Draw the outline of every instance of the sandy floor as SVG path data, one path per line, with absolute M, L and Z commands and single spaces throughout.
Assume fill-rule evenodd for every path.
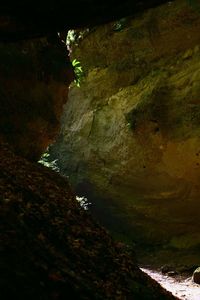
M 200 300 L 200 285 L 193 283 L 191 278 L 192 277 L 184 279 L 186 278 L 171 277 L 164 275 L 160 272 L 148 269 L 141 268 L 141 270 L 148 274 L 151 277 L 155 280 L 160 283 L 161 287 L 162 286 L 173 294 L 181 299 L 186 300 Z

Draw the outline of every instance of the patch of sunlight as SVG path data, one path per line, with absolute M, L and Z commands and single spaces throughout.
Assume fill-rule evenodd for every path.
M 48 151 L 48 147 L 46 151 L 46 152 L 42 154 L 41 158 L 39 158 L 41 159 L 37 162 L 57 172 L 59 172 L 60 171 L 58 166 L 57 163 L 57 158 L 56 160 L 52 160 L 50 159 L 50 155 Z
M 184 278 L 180 276 L 170 277 L 166 275 L 163 275 L 161 272 L 144 268 L 140 269 L 156 281 L 163 287 L 174 295 L 182 300 L 200 300 L 200 285 L 196 284 L 192 281 L 192 277 Z
M 86 210 L 88 210 L 90 205 L 91 205 L 91 204 L 86 197 L 84 197 L 76 196 L 76 200 L 79 202 L 80 206 L 84 208 Z

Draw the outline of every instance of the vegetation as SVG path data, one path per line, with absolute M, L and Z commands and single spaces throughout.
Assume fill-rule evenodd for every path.
M 73 30 L 69 30 L 66 39 L 66 44 L 69 51 L 71 54 L 73 45 L 75 45 L 77 46 L 79 42 L 83 37 L 86 31 L 87 33 L 88 31 L 88 29 L 87 29 L 83 31 Z M 73 59 L 72 62 L 71 61 L 74 71 L 75 75 L 75 79 L 74 81 L 78 88 L 80 85 L 83 79 L 84 75 L 83 69 L 81 63 L 77 59 Z
M 67 34 L 66 41 L 66 45 L 67 45 L 69 49 L 74 45 L 72 44 L 78 45 L 78 44 L 80 41 L 81 40 L 90 32 L 90 29 L 88 28 L 86 28 L 82 30 L 69 30 Z
M 79 61 L 76 59 L 75 58 L 72 62 L 72 65 L 74 69 L 75 75 L 75 79 L 74 81 L 77 86 L 80 87 L 80 85 L 84 77 L 84 74 L 80 61 Z
M 76 36 L 76 31 L 74 30 L 69 30 L 67 34 L 66 40 L 66 44 L 69 48 L 71 45 L 71 44 L 75 43 L 77 37 Z
M 127 19 L 125 18 L 121 18 L 121 19 L 114 23 L 113 30 L 116 31 L 122 31 L 124 28 L 126 24 Z
M 60 170 L 57 164 L 57 159 L 55 160 L 51 160 L 50 158 L 50 154 L 48 152 L 48 148 L 47 151 L 43 154 L 38 162 L 46 167 L 51 169 L 57 172 L 60 172 Z M 76 199 L 80 205 L 84 210 L 88 210 L 91 204 L 86 197 L 84 197 L 76 196 Z
M 59 172 L 59 169 L 57 165 L 57 158 L 56 160 L 52 160 L 51 162 L 50 157 L 50 153 L 49 155 L 48 150 L 47 148 L 47 152 L 46 152 L 43 154 L 38 162 L 39 163 L 57 172 Z
M 78 201 L 80 205 L 84 210 L 88 210 L 90 205 L 91 205 L 91 204 L 86 197 L 84 197 L 76 196 L 76 200 Z

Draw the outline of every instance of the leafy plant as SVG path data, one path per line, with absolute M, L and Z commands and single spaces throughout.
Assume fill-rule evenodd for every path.
M 126 18 L 123 18 L 114 23 L 113 28 L 114 31 L 122 31 L 124 28 L 126 24 Z
M 46 152 L 43 154 L 38 162 L 39 163 L 45 166 L 46 167 L 50 168 L 55 171 L 58 172 L 59 172 L 59 169 L 57 165 L 57 160 L 52 160 L 51 162 L 50 158 L 50 154 L 48 153 L 48 149 L 47 152 Z
M 88 210 L 90 205 L 91 205 L 91 204 L 86 197 L 84 197 L 76 196 L 76 200 L 79 202 L 80 206 L 84 208 L 86 210 Z
M 77 39 L 77 35 L 75 30 L 69 30 L 67 34 L 66 41 L 66 45 L 70 47 L 71 45 L 71 44 L 75 43 L 76 39 Z
M 74 69 L 75 75 L 75 79 L 74 81 L 77 86 L 80 87 L 80 85 L 84 77 L 84 74 L 80 61 L 79 61 L 76 59 L 75 58 L 72 62 L 72 65 Z
M 69 49 L 72 49 L 70 48 L 74 46 L 72 45 L 77 45 L 81 42 L 80 41 L 84 39 L 86 35 L 90 32 L 90 29 L 88 28 L 86 28 L 82 30 L 69 30 L 67 34 L 66 40 L 66 44 Z

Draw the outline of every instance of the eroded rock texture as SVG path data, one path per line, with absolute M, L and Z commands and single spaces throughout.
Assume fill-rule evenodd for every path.
M 96 223 L 87 212 L 80 207 L 66 180 L 59 175 L 49 169 L 15 155 L 6 144 L 0 142 L 0 230 L 0 288 L 2 300 L 17 299 L 28 299 L 57 300 L 68 299 L 88 299 L 92 300 L 99 299 L 116 299 L 121 300 L 125 299 L 166 300 L 175 299 L 171 294 L 166 292 L 155 282 L 142 273 L 135 264 L 132 256 L 126 251 L 122 245 L 115 243 L 105 230 Z
M 134 20 L 128 18 L 112 24 L 95 28 L 72 49 L 73 57 L 81 61 L 86 74 L 85 80 L 80 89 L 75 87 L 71 88 L 62 123 L 62 133 L 53 151 L 59 159 L 61 171 L 70 176 L 70 180 L 80 193 L 91 196 L 103 222 L 119 236 L 127 236 L 130 241 L 156 248 L 158 258 L 158 247 L 164 260 L 179 260 L 175 253 L 181 250 L 186 262 L 189 254 L 188 261 L 193 262 L 199 260 L 195 257 L 200 245 L 199 227 L 200 223 L 199 181 L 200 175 L 200 65 L 200 16 L 198 12 L 187 5 L 185 1 L 177 1 L 146 12 Z M 109 212 L 115 217 L 113 222 L 109 216 Z M 174 254 L 169 257 L 169 250 Z

